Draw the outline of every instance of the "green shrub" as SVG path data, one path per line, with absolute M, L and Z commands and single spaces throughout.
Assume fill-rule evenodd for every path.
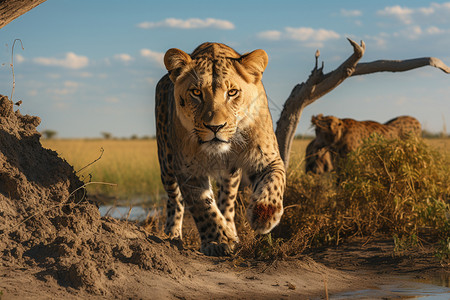
M 345 215 L 350 221 L 349 226 L 353 232 L 360 234 L 370 234 L 380 231 L 386 233 L 402 235 L 418 235 L 425 231 L 430 234 L 439 236 L 448 235 L 449 231 L 450 173 L 450 165 L 448 157 L 428 146 L 422 139 L 412 138 L 404 140 L 387 140 L 378 136 L 371 136 L 363 145 L 338 163 L 336 175 L 340 182 L 339 189 L 335 201 L 344 203 Z

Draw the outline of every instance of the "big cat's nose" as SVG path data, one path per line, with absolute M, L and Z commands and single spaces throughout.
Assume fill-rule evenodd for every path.
M 209 125 L 205 123 L 203 125 L 214 133 L 216 134 L 221 129 L 226 126 L 227 123 L 226 122 L 220 125 Z

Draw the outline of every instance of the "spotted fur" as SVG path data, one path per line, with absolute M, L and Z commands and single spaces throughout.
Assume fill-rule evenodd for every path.
M 162 181 L 168 196 L 165 232 L 172 238 L 181 240 L 183 215 L 185 206 L 193 216 L 201 239 L 201 251 L 207 255 L 217 256 L 230 254 L 238 238 L 234 221 L 235 211 L 235 201 L 242 176 L 249 177 L 253 191 L 247 211 L 250 224 L 257 233 L 266 233 L 279 223 L 283 210 L 282 202 L 285 185 L 285 169 L 279 153 L 277 142 L 273 129 L 265 91 L 261 81 L 262 74 L 267 64 L 267 54 L 262 50 L 256 50 L 250 53 L 241 55 L 228 46 L 217 43 L 204 43 L 198 47 L 189 55 L 178 49 L 171 49 L 166 52 L 164 62 L 169 73 L 160 80 L 156 89 L 156 114 L 158 153 Z M 213 178 L 218 186 L 218 195 L 214 195 L 211 184 Z
M 409 116 L 400 116 L 390 120 L 384 124 L 388 126 L 392 127 L 396 130 L 399 137 L 399 138 L 404 139 L 411 135 L 418 137 L 420 137 L 422 133 L 421 125 L 419 121 L 413 117 Z
M 399 138 L 404 139 L 410 135 L 421 136 L 421 126 L 418 120 L 409 116 L 401 116 L 393 119 L 383 124 L 372 121 L 358 121 L 351 119 L 342 119 L 332 116 L 324 116 L 320 114 L 312 117 L 312 124 L 315 126 L 316 138 L 308 144 L 306 152 L 306 172 L 311 171 L 311 172 L 320 174 L 334 169 L 334 160 L 338 157 L 344 157 L 350 152 L 355 150 L 362 144 L 363 140 L 368 138 L 372 133 L 376 133 L 388 139 L 392 139 Z

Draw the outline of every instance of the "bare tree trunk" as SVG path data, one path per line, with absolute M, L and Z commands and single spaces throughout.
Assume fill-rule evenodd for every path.
M 47 0 L 0 0 L 0 29 L 18 17 L 24 14 L 33 8 Z
M 290 150 L 297 126 L 304 108 L 335 88 L 353 73 L 358 62 L 363 55 L 365 50 L 365 45 L 362 41 L 360 45 L 349 39 L 354 51 L 350 57 L 335 70 L 327 74 L 323 74 L 323 65 L 318 69 L 318 61 L 320 54 L 319 50 L 316 53 L 316 64 L 311 74 L 306 82 L 296 85 L 285 103 L 276 127 L 276 134 L 279 145 L 280 153 L 286 168 L 288 167 Z
M 432 66 L 440 69 L 446 73 L 450 73 L 450 68 L 437 58 L 429 57 L 406 60 L 382 60 L 366 63 L 358 63 L 365 51 L 365 44 L 361 41 L 360 45 L 349 39 L 348 39 L 353 48 L 353 54 L 335 70 L 327 74 L 323 74 L 323 65 L 318 69 L 319 50 L 316 53 L 316 62 L 315 67 L 306 82 L 296 85 L 285 103 L 276 127 L 276 134 L 279 145 L 280 154 L 285 164 L 286 169 L 288 168 L 290 151 L 300 117 L 304 108 L 334 89 L 350 76 L 354 76 L 386 71 L 393 72 L 402 72 L 425 66 Z

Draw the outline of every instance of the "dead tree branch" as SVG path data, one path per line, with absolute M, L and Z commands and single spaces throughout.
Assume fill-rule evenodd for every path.
M 47 0 L 0 0 L 0 29 L 15 19 L 24 14 L 33 8 L 46 1 Z
M 440 59 L 432 57 L 428 57 L 405 60 L 381 60 L 365 63 L 358 63 L 364 54 L 365 48 L 364 41 L 359 45 L 352 40 L 348 39 L 353 48 L 353 54 L 335 70 L 327 74 L 323 74 L 323 65 L 318 69 L 319 50 L 316 53 L 316 61 L 315 66 L 306 82 L 296 85 L 285 103 L 276 127 L 276 134 L 279 145 L 280 153 L 287 169 L 288 168 L 290 151 L 300 117 L 304 108 L 334 89 L 350 76 L 362 75 L 379 72 L 402 72 L 426 66 L 431 66 L 439 69 L 450 75 L 450 68 L 443 63 Z
M 347 78 L 352 75 L 358 62 L 364 54 L 365 45 L 362 41 L 360 46 L 352 40 L 348 39 L 353 48 L 353 54 L 335 70 L 327 74 L 323 74 L 323 65 L 318 69 L 318 61 L 320 54 L 319 50 L 316 53 L 316 62 L 315 66 L 306 82 L 296 85 L 285 103 L 276 127 L 276 134 L 279 145 L 280 153 L 282 158 L 285 163 L 286 168 L 288 167 L 290 150 L 297 126 L 304 108 L 329 92 L 339 85 Z
M 369 74 L 379 72 L 401 72 L 410 70 L 426 66 L 431 66 L 439 69 L 448 74 L 450 74 L 450 68 L 443 63 L 440 59 L 432 57 L 424 57 L 422 58 L 418 58 L 406 60 L 378 60 L 373 62 L 363 63 L 359 63 L 356 67 L 356 69 L 352 76 Z

